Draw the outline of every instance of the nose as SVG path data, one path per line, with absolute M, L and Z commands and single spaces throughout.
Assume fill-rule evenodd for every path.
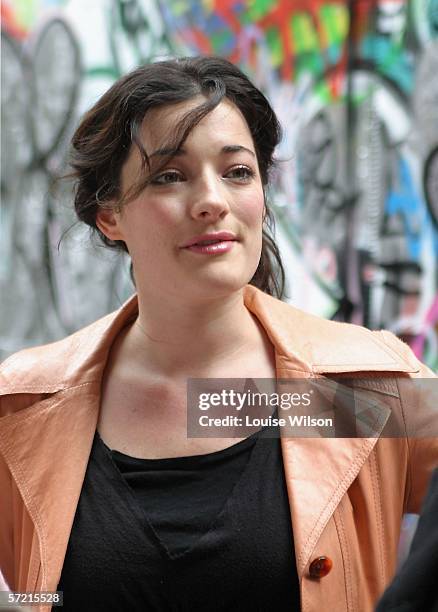
M 192 218 L 199 220 L 199 219 L 215 221 L 224 217 L 229 213 L 230 209 L 225 191 L 225 187 L 220 184 L 220 180 L 215 176 L 204 176 L 194 185 L 191 209 L 190 211 Z

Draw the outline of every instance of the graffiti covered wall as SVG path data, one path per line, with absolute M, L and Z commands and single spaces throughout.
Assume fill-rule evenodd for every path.
M 419 357 L 438 369 L 438 300 L 437 295 L 438 211 L 438 79 L 438 0 L 218 0 L 200 1 L 178 0 L 81 0 L 3 2 L 2 64 L 3 174 L 3 253 L 0 276 L 6 289 L 6 327 L 0 331 L 3 352 L 61 336 L 117 306 L 131 290 L 125 262 L 89 246 L 83 230 L 75 227 L 64 236 L 59 253 L 55 244 L 72 223 L 69 183 L 56 181 L 56 176 L 65 170 L 67 140 L 79 116 L 116 77 L 143 61 L 174 54 L 217 53 L 239 64 L 267 94 L 283 123 L 284 135 L 270 198 L 275 210 L 281 235 L 294 255 L 294 264 L 288 266 L 289 296 L 298 305 L 337 319 L 390 329 L 408 341 Z M 309 284 L 316 286 L 324 300 L 309 300 Z
M 141 7 L 136 1 L 79 0 L 15 0 L 2 2 L 2 127 L 2 230 L 0 276 L 3 297 L 0 336 L 0 356 L 4 356 L 20 348 L 60 338 L 116 308 L 133 292 L 126 259 L 112 253 L 90 240 L 87 228 L 76 224 L 72 209 L 73 192 L 71 182 L 58 178 L 68 174 L 67 159 L 68 143 L 78 119 L 118 77 L 149 58 L 173 52 L 157 7 L 152 1 Z

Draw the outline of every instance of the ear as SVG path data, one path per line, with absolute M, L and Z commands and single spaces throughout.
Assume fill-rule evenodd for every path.
M 124 235 L 120 226 L 120 213 L 115 211 L 114 209 L 106 208 L 99 208 L 96 217 L 96 224 L 99 229 L 108 239 L 115 240 L 124 240 Z

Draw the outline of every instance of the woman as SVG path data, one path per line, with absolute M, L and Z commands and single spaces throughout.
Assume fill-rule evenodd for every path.
M 86 115 L 73 138 L 72 164 L 77 178 L 75 205 L 79 218 L 95 229 L 107 245 L 130 252 L 137 294 L 119 310 L 59 343 L 20 352 L 6 361 L 1 369 L 1 489 L 6 501 L 0 534 L 2 571 L 13 590 L 63 590 L 66 610 L 319 610 L 371 610 L 394 572 L 400 523 L 404 511 L 417 511 L 438 455 L 437 439 L 402 440 L 376 437 L 331 439 L 277 438 L 254 434 L 241 440 L 237 427 L 229 437 L 187 437 L 187 380 L 192 378 L 313 379 L 365 373 L 367 392 L 376 395 L 381 406 L 376 433 L 382 431 L 389 414 L 408 421 L 419 406 L 433 400 L 416 391 L 401 397 L 399 383 L 431 374 L 392 334 L 322 320 L 281 303 L 282 284 L 272 267 L 279 254 L 268 230 L 270 215 L 264 194 L 281 128 L 268 102 L 238 69 L 224 59 L 199 56 L 143 66 L 116 82 Z

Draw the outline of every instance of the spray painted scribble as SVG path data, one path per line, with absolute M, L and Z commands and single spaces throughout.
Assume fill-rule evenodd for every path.
M 29 310 L 24 326 L 3 333 L 4 352 L 24 344 L 57 337 L 116 305 L 126 290 L 122 267 L 98 260 L 93 267 L 100 280 L 95 312 L 82 310 L 82 295 L 92 290 L 86 272 L 94 255 L 84 250 L 74 261 L 53 256 L 46 245 L 59 236 L 71 220 L 65 211 L 71 194 L 56 185 L 54 176 L 64 163 L 66 141 L 76 119 L 114 79 L 141 62 L 173 54 L 218 53 L 239 64 L 270 97 L 280 117 L 286 132 L 277 157 L 283 159 L 276 174 L 271 196 L 283 234 L 287 235 L 303 264 L 334 307 L 320 314 L 367 325 L 372 328 L 387 327 L 411 343 L 417 355 L 438 369 L 437 287 L 438 209 L 438 0 L 269 0 L 95 0 L 92 5 L 83 0 L 19 1 L 2 3 L 4 58 L 2 104 L 8 155 L 3 155 L 7 168 L 4 190 L 6 195 L 6 260 L 30 280 L 41 313 L 51 304 L 51 328 Z M 32 240 L 14 234 L 19 212 L 31 207 L 36 218 L 26 230 Z M 305 293 L 290 270 L 292 299 Z M 3 263 L 0 269 L 8 287 L 15 286 Z
M 2 204 L 3 230 L 8 238 L 2 243 L 2 262 L 1 277 L 8 289 L 4 294 L 4 307 L 13 314 L 20 303 L 20 317 L 14 317 L 14 333 L 25 341 L 31 338 L 36 331 L 40 341 L 63 333 L 64 327 L 54 300 L 57 289 L 57 274 L 61 274 L 52 258 L 53 253 L 48 247 L 57 229 L 59 214 L 52 189 L 65 155 L 66 136 L 71 124 L 76 103 L 80 78 L 80 55 L 78 46 L 69 25 L 60 16 L 41 24 L 37 34 L 28 38 L 17 26 L 10 31 L 21 35 L 17 40 L 6 31 L 2 31 L 2 157 L 3 161 L 2 184 Z
M 93 61 L 84 52 L 85 41 L 80 38 L 78 23 L 61 9 L 74 2 L 60 1 L 2 3 L 2 161 L 2 222 L 5 238 L 1 243 L 0 282 L 7 289 L 4 294 L 0 351 L 5 355 L 27 345 L 42 343 L 64 336 L 118 306 L 132 289 L 124 260 L 89 245 L 89 238 L 84 228 L 74 227 L 71 183 L 58 178 L 67 172 L 66 160 L 69 139 L 81 113 L 91 104 L 99 88 L 101 93 L 116 78 L 136 65 L 170 49 L 158 11 L 148 2 L 142 5 L 134 0 L 101 3 L 99 18 L 107 24 L 104 61 Z M 62 238 L 60 250 L 56 247 Z M 82 12 L 79 22 L 85 18 Z

